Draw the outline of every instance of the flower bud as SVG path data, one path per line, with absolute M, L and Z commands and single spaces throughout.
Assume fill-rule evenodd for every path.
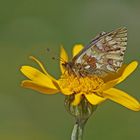
M 88 120 L 88 119 L 96 109 L 97 106 L 94 106 L 88 102 L 86 98 L 83 96 L 82 97 L 81 102 L 77 105 L 72 105 L 72 101 L 74 100 L 74 95 L 69 95 L 71 96 L 66 96 L 65 102 L 65 106 L 67 110 L 71 115 L 75 117 L 76 121 L 79 122 L 83 123 Z

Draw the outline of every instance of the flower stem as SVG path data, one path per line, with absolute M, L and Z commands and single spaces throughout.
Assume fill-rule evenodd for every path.
M 76 122 L 74 126 L 72 131 L 71 140 L 82 140 L 83 138 L 84 127 L 86 123 L 87 122 L 82 123 L 78 122 Z
M 73 97 L 72 96 L 68 96 L 67 98 L 66 96 L 65 102 L 65 106 L 67 110 L 71 115 L 75 117 L 76 122 L 72 131 L 71 138 L 71 140 L 82 140 L 83 136 L 84 127 L 87 121 L 93 113 L 96 110 L 97 106 L 94 106 L 89 103 L 86 99 L 86 98 L 83 97 L 81 100 L 81 102 L 77 105 L 75 106 L 71 104 L 71 103 L 73 99 L 72 99 Z

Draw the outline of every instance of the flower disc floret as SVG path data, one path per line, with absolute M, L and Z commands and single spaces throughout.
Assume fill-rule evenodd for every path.
M 63 74 L 60 79 L 59 81 L 60 83 L 60 87 L 64 89 L 67 88 L 74 93 L 82 93 L 86 94 L 93 93 L 97 91 L 101 90 L 101 88 L 104 83 L 104 81 L 102 79 L 95 75 L 83 77 L 79 77 L 72 74 L 71 75 L 65 74 Z

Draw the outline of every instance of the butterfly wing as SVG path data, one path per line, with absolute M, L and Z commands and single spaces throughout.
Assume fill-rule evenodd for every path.
M 84 72 L 85 70 L 87 74 L 97 74 L 102 76 L 103 75 L 109 72 L 116 72 L 122 65 L 123 60 L 124 56 L 124 53 L 126 49 L 127 41 L 127 30 L 125 27 L 114 30 L 108 33 L 103 32 L 98 36 L 94 39 L 93 39 L 91 43 L 86 47 L 78 54 L 74 57 L 72 61 L 76 65 L 80 64 L 83 68 Z

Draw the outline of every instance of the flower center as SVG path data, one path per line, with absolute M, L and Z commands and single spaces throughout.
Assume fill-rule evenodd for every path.
M 66 88 L 73 92 L 74 93 L 78 93 L 82 92 L 88 94 L 88 93 L 92 93 L 100 90 L 101 86 L 105 83 L 104 82 L 102 79 L 95 75 L 83 77 L 78 77 L 72 74 L 71 75 L 67 74 L 63 74 L 60 79 L 60 84 L 61 88 Z

